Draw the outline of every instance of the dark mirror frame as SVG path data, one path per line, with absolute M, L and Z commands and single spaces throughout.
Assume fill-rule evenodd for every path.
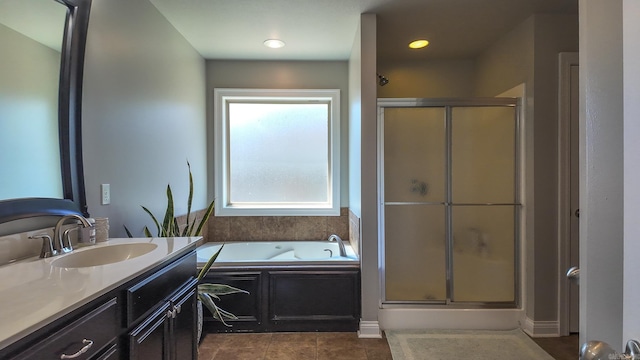
M 61 51 L 61 62 L 59 88 L 59 96 L 58 119 L 62 177 L 64 199 L 44 198 L 23 198 L 0 201 L 0 224 L 12 221 L 43 216 L 60 216 L 73 213 L 89 216 L 86 201 L 82 155 L 82 132 L 81 123 L 83 72 L 85 48 L 86 42 L 91 0 L 54 0 L 68 8 Z

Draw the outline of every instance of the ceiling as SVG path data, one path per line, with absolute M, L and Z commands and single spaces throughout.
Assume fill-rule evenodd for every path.
M 459 59 L 472 58 L 502 35 L 534 13 L 577 13 L 577 0 L 149 0 L 205 59 L 282 60 L 348 60 L 361 13 L 377 13 L 377 43 L 379 60 L 402 60 Z M 407 43 L 418 38 L 427 38 L 431 43 L 427 48 L 419 50 L 408 50 Z M 263 41 L 270 38 L 279 38 L 287 44 L 282 49 L 270 49 L 263 46 Z

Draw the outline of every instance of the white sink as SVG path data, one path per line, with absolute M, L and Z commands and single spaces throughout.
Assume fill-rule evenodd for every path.
M 77 268 L 88 267 L 111 264 L 135 258 L 146 254 L 157 248 L 157 244 L 147 243 L 131 243 L 127 244 L 117 244 L 85 249 L 62 256 L 54 260 L 51 265 L 56 267 L 71 268 Z

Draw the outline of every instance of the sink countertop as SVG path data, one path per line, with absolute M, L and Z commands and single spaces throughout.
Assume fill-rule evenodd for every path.
M 35 257 L 0 267 L 0 350 L 45 325 L 65 315 L 156 266 L 195 248 L 202 238 L 198 237 L 174 238 L 130 238 L 114 239 L 91 246 L 77 248 L 74 253 L 116 244 L 141 243 L 152 243 L 158 246 L 148 253 L 134 258 L 106 265 L 78 268 L 64 268 L 53 266 L 52 262 L 60 257 L 42 259 Z

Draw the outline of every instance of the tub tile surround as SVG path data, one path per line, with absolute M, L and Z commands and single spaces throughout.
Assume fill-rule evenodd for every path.
M 321 240 L 326 239 L 332 234 L 336 234 L 345 240 L 350 239 L 350 212 L 348 208 L 341 208 L 340 216 L 250 216 L 222 217 L 210 216 L 208 227 L 208 236 L 205 236 L 206 241 L 215 242 L 254 241 L 268 241 Z
M 196 226 L 200 221 L 206 212 L 206 208 L 198 211 L 192 212 L 189 220 L 193 223 L 193 219 L 196 219 Z M 176 220 L 180 229 L 183 229 L 187 224 L 187 218 L 186 213 L 185 215 L 177 216 Z M 208 236 L 209 228 L 209 220 L 203 227 L 201 236 L 206 240 Z

